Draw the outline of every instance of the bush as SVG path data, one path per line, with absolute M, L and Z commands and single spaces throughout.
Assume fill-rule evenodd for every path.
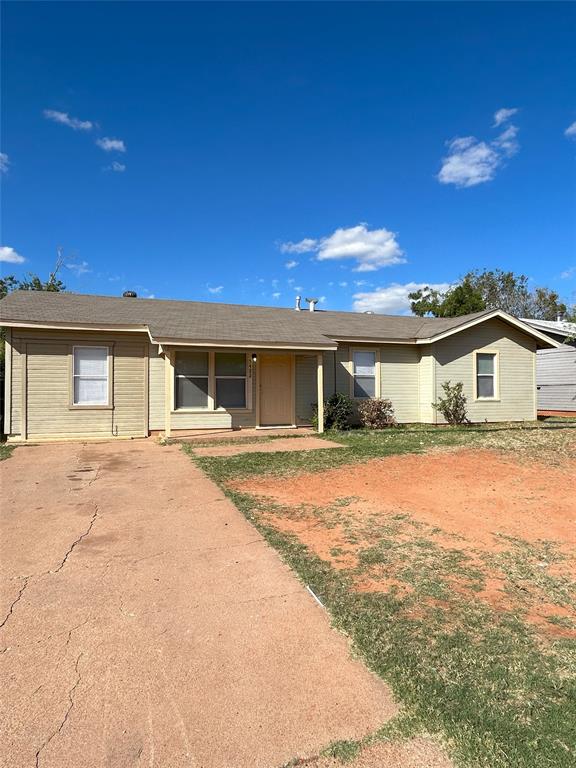
M 362 426 L 372 429 L 382 429 L 395 426 L 397 423 L 394 414 L 392 403 L 389 399 L 382 399 L 378 398 L 363 401 L 358 404 L 358 412 Z
M 353 412 L 353 401 L 345 395 L 340 393 L 335 393 L 324 401 L 324 425 L 326 429 L 346 430 L 350 428 L 351 419 Z M 318 421 L 317 406 L 314 406 L 314 410 L 312 422 L 314 427 L 318 427 Z
M 432 403 L 433 407 L 440 412 L 448 424 L 455 425 L 470 423 L 466 411 L 467 399 L 463 392 L 463 383 L 461 382 L 451 385 L 450 380 L 441 384 L 444 393 L 444 397 L 440 397 L 438 403 Z

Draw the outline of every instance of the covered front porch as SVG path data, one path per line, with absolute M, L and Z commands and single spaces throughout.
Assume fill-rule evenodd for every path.
M 197 434 L 228 433 L 233 430 L 251 431 L 311 428 L 313 409 L 317 408 L 317 432 L 324 432 L 323 394 L 324 390 L 324 366 L 323 351 L 304 349 L 221 348 L 173 345 L 162 345 L 158 350 L 154 370 L 157 383 L 163 360 L 162 429 L 152 430 L 168 438 L 186 437 Z

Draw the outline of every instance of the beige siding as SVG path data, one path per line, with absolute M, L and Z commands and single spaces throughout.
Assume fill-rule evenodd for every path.
M 381 397 L 390 399 L 393 405 L 396 419 L 400 422 L 416 422 L 419 418 L 418 398 L 419 394 L 419 383 L 418 370 L 420 354 L 417 346 L 401 345 L 388 345 L 380 347 L 381 385 Z
M 436 413 L 432 405 L 435 399 L 435 368 L 434 345 L 424 345 L 420 350 L 420 360 L 418 370 L 419 414 L 418 421 L 422 423 L 434 423 L 436 419 Z
M 165 364 L 164 357 L 159 354 L 159 349 L 158 345 L 149 345 L 149 424 L 150 430 L 164 430 L 165 408 L 164 400 L 165 384 Z
M 146 381 L 145 377 L 147 346 L 145 334 L 105 334 L 94 332 L 77 332 L 72 336 L 70 331 L 44 331 L 39 329 L 32 331 L 19 330 L 14 339 L 12 394 L 12 436 L 22 435 L 22 388 L 23 360 L 26 359 L 26 424 L 28 438 L 91 436 L 105 437 L 112 436 L 126 437 L 143 436 L 146 431 Z M 112 407 L 108 409 L 70 408 L 70 358 L 72 347 L 85 343 L 100 343 L 113 349 L 112 375 Z
M 473 421 L 510 421 L 533 420 L 536 416 L 535 359 L 535 341 L 518 330 L 500 320 L 494 319 L 452 336 L 435 344 L 436 369 L 435 374 L 436 396 L 441 394 L 440 385 L 447 380 L 464 382 L 464 393 L 468 400 L 468 416 Z M 499 400 L 475 400 L 474 363 L 474 353 L 483 349 L 496 350 L 499 354 Z M 443 418 L 438 414 L 438 422 Z
M 296 423 L 299 425 L 310 424 L 312 419 L 314 404 L 318 402 L 317 369 L 317 355 L 296 355 Z M 324 359 L 326 362 L 326 354 Z

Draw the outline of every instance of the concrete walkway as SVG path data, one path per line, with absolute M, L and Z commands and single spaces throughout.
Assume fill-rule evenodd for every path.
M 129 443 L 50 445 L 18 448 L 0 467 L 2 501 L 1 546 L 0 664 L 2 668 L 0 762 L 5 768 L 81 768 L 133 766 L 227 768 L 280 766 L 294 756 L 312 756 L 332 740 L 358 737 L 378 727 L 397 710 L 386 687 L 350 656 L 347 640 L 331 628 L 326 614 L 242 515 L 176 446 L 161 447 L 149 440 Z

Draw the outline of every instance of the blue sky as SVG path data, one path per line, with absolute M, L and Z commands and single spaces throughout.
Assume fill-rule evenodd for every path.
M 47 276 L 61 245 L 65 256 L 62 277 L 70 291 L 116 295 L 129 288 L 144 296 L 292 306 L 295 294 L 322 296 L 324 308 L 406 312 L 409 287 L 423 283 L 447 285 L 473 267 L 518 270 L 576 302 L 576 100 L 574 94 L 576 7 L 571 3 L 241 3 L 53 3 L 3 3 L 2 46 L 2 272 L 20 275 L 30 270 Z

